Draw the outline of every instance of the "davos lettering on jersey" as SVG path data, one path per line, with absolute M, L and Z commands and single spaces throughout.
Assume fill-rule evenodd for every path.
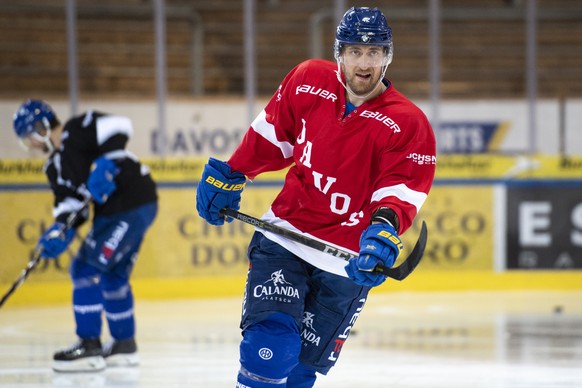
M 356 321 L 359 316 L 361 311 L 363 308 L 367 298 L 363 298 L 358 301 L 359 304 L 356 310 L 344 328 L 337 336 L 334 341 L 334 346 L 331 352 L 328 357 L 328 360 L 335 362 L 337 359 L 345 341 L 348 337 L 349 333 Z
M 268 300 L 286 303 L 290 303 L 294 300 L 299 300 L 299 290 L 291 283 L 286 281 L 281 269 L 272 273 L 270 278 L 262 284 L 257 285 L 253 290 L 253 296 L 261 300 Z
M 374 119 L 379 121 L 393 130 L 393 133 L 397 133 L 401 132 L 401 130 L 397 123 L 389 117 L 379 112 L 374 112 L 366 110 L 365 110 L 360 113 L 361 117 Z
M 337 100 L 337 95 L 329 91 L 309 85 L 304 84 L 296 87 L 296 95 L 300 93 L 306 93 L 316 95 L 325 99 L 328 99 L 334 102 Z
M 413 162 L 419 165 L 435 165 L 436 163 L 436 156 L 434 155 L 412 153 L 407 156 L 407 159 L 409 159 Z
M 305 144 L 302 155 L 298 161 L 308 168 L 312 168 L 311 160 L 312 150 L 312 142 L 306 139 L 307 126 L 306 120 L 302 118 L 302 130 L 296 141 L 296 145 Z M 336 214 L 345 214 L 348 212 L 351 201 L 351 197 L 344 193 L 332 192 L 330 195 L 330 210 Z M 327 195 L 331 187 L 337 180 L 337 178 L 329 176 L 324 177 L 322 174 L 314 170 L 312 172 L 314 186 L 323 193 Z M 363 216 L 363 212 L 360 211 L 352 213 L 349 217 L 350 221 L 341 224 L 345 226 L 352 226 L 358 224 Z
M 311 312 L 305 311 L 303 315 L 302 322 L 303 326 L 301 334 L 302 341 L 304 345 L 310 344 L 315 346 L 319 346 L 321 338 L 317 333 L 313 326 L 313 323 L 315 315 Z
M 98 259 L 102 263 L 106 265 L 119 245 L 119 244 L 127 232 L 129 228 L 128 222 L 121 221 L 107 241 L 104 244 Z

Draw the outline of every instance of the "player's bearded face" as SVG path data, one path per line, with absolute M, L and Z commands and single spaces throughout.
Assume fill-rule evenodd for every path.
M 353 92 L 359 95 L 364 95 L 369 93 L 378 86 L 383 70 L 383 66 L 386 62 L 386 57 L 385 52 L 382 47 L 377 46 L 353 45 L 345 48 L 341 56 L 341 61 L 347 85 Z

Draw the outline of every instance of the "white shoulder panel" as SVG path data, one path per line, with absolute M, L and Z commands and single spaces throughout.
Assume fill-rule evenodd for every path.
M 133 129 L 131 120 L 127 117 L 123 116 L 105 116 L 97 119 L 96 125 L 97 135 L 97 139 L 98 145 L 101 145 L 114 135 L 119 134 L 125 134 L 129 139 L 133 133 Z

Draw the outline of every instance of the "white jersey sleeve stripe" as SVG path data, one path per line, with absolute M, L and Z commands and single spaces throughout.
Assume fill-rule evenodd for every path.
M 98 145 L 101 145 L 107 141 L 108 139 L 117 134 L 123 134 L 130 138 L 133 132 L 132 122 L 128 117 L 120 116 L 104 116 L 97 119 L 96 125 L 97 139 Z
M 255 119 L 252 123 L 251 126 L 255 132 L 259 134 L 271 143 L 280 149 L 285 159 L 292 157 L 293 153 L 293 146 L 288 142 L 282 142 L 278 140 L 276 136 L 275 127 L 266 120 L 266 113 L 264 109 Z
M 404 184 L 398 184 L 398 185 L 387 187 L 382 188 L 376 191 L 372 196 L 371 202 L 379 201 L 386 197 L 393 196 L 403 201 L 411 204 L 415 206 L 417 211 L 418 212 L 423 204 L 427 197 L 425 193 L 413 190 L 409 188 Z

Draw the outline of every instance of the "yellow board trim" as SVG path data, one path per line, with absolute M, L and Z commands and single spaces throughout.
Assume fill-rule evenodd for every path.
M 403 292 L 482 291 L 501 291 L 524 290 L 553 291 L 582 290 L 582 271 L 557 272 L 551 271 L 515 271 L 500 273 L 493 273 L 489 271 L 479 271 L 445 272 L 434 271 L 422 273 L 415 273 L 401 282 L 389 280 L 372 292 Z M 132 282 L 137 305 L 142 300 L 200 299 L 234 297 L 242 297 L 246 280 L 244 276 L 234 277 L 178 278 L 159 279 L 161 278 L 136 279 Z M 23 306 L 69 304 L 71 299 L 71 284 L 66 280 L 57 282 L 25 283 L 9 298 L 3 308 Z M 0 284 L 1 290 L 8 290 L 10 284 Z

